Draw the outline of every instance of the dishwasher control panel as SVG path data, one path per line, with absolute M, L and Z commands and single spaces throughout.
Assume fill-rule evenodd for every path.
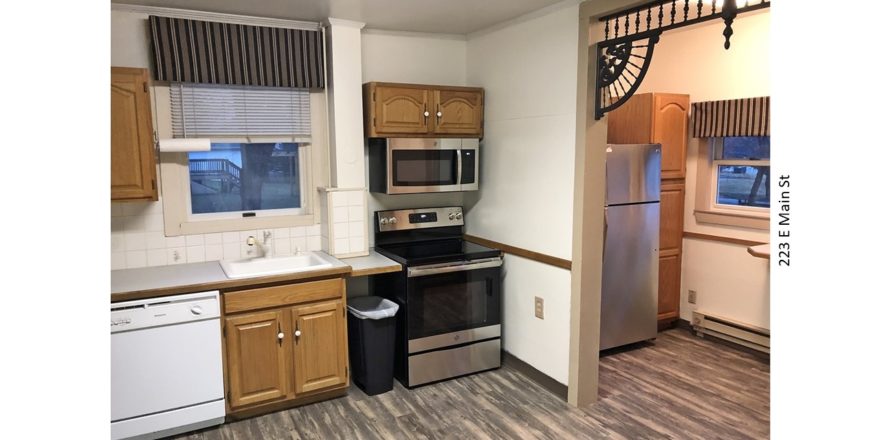
M 219 318 L 220 314 L 219 291 L 211 291 L 197 293 L 124 302 L 111 304 L 111 332 L 124 331 L 184 323 L 194 321 Z

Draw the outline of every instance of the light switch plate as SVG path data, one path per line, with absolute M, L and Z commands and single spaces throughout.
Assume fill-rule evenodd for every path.
M 544 302 L 543 298 L 535 296 L 535 317 L 539 318 L 540 319 L 544 319 Z

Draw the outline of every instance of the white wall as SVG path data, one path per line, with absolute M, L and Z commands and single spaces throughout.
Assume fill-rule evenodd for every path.
M 368 29 L 362 32 L 362 79 L 364 83 L 374 81 L 442 85 L 465 85 L 466 69 L 466 42 L 463 37 L 445 35 L 387 31 Z M 373 243 L 374 225 L 372 218 L 373 212 L 378 210 L 447 206 L 463 206 L 462 192 L 450 193 L 402 195 L 386 195 L 378 193 L 369 193 L 368 199 L 369 231 L 370 242 Z M 369 157 L 364 162 L 369 170 Z
M 485 132 L 481 150 L 480 191 L 465 194 L 467 229 L 469 234 L 567 259 L 571 259 L 575 142 L 578 17 L 578 5 L 548 9 L 546 13 L 497 29 L 470 35 L 467 46 L 467 85 L 485 87 Z M 503 343 L 507 351 L 560 382 L 568 384 L 569 336 L 571 276 L 569 271 L 508 255 L 505 260 L 504 299 L 503 319 L 505 323 Z M 544 297 L 545 319 L 534 318 L 534 296 Z
M 723 23 L 718 20 L 702 25 L 688 27 L 663 34 L 655 50 L 649 70 L 638 92 L 668 92 L 689 94 L 692 102 L 762 96 L 770 95 L 769 44 L 770 12 L 765 10 L 737 17 L 733 25 L 734 32 L 729 51 L 723 48 Z M 681 313 L 682 319 L 691 320 L 691 310 L 698 309 L 769 329 L 769 268 L 766 260 L 757 259 L 746 252 L 747 247 L 695 239 L 685 239 L 683 247 Z M 698 142 L 692 139 L 688 145 L 684 231 L 764 242 L 770 241 L 768 231 L 696 223 L 693 213 L 695 203 Z M 687 302 L 688 289 L 698 291 L 698 303 L 695 307 Z

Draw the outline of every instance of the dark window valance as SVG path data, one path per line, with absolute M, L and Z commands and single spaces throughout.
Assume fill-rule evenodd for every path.
M 770 97 L 749 98 L 717 101 L 697 102 L 692 104 L 691 118 L 694 137 L 761 136 L 770 136 Z
M 150 16 L 153 57 L 153 71 L 155 80 L 166 81 L 261 86 L 308 88 L 324 88 L 324 77 L 323 45 L 320 31 L 303 30 L 213 22 L 176 18 Z

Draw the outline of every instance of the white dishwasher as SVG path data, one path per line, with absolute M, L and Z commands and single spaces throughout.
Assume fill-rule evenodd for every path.
M 223 423 L 225 415 L 223 386 L 219 291 L 212 291 L 111 304 L 111 436 L 112 440 L 130 438 L 149 439 L 162 437 Z

